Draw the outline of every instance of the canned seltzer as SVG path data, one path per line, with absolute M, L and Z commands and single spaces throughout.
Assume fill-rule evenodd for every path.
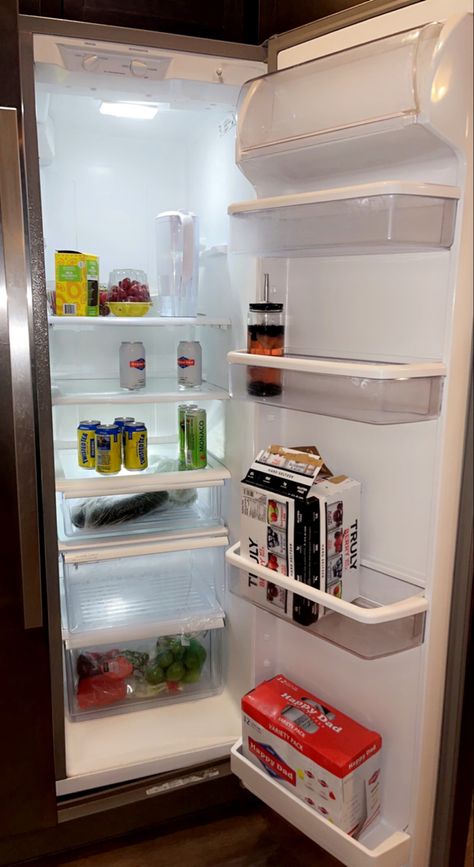
M 101 424 L 100 420 L 88 420 L 80 422 L 77 431 L 78 463 L 79 467 L 86 469 L 95 469 L 96 465 L 96 449 L 95 444 L 96 428 Z
M 147 443 L 147 430 L 144 423 L 134 421 L 129 423 L 125 424 L 123 433 L 124 439 L 124 465 L 127 470 L 145 470 L 148 466 Z
M 206 411 L 203 409 L 193 409 L 186 412 L 185 420 L 186 438 L 186 469 L 197 469 L 207 467 L 207 438 Z
M 178 426 L 179 448 L 179 463 L 180 467 L 185 467 L 186 463 L 186 429 L 185 420 L 186 414 L 189 410 L 198 408 L 196 404 L 180 404 L 178 407 Z
M 96 471 L 103 474 L 115 474 L 120 471 L 122 463 L 122 434 L 118 425 L 114 424 L 112 425 L 99 425 L 96 429 Z
M 120 387 L 132 390 L 145 387 L 146 381 L 146 359 L 144 343 L 136 341 L 137 342 L 122 342 L 120 348 L 119 356 L 120 360 Z

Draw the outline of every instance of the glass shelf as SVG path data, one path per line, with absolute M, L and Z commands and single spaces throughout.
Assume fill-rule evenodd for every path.
M 132 404 L 148 404 L 193 401 L 226 400 L 230 398 L 228 392 L 206 381 L 198 388 L 180 390 L 177 385 L 176 377 L 157 377 L 148 379 L 146 387 L 138 390 L 121 389 L 117 379 L 75 379 L 66 378 L 53 380 L 51 389 L 53 405 Z
M 227 543 L 227 536 L 202 539 L 191 539 L 170 543 L 144 543 L 119 547 L 83 549 L 72 550 L 62 554 L 62 583 L 63 639 L 68 649 L 98 644 L 117 642 L 222 627 L 224 620 L 224 613 L 216 597 L 216 577 L 223 572 L 223 549 Z
M 460 194 L 457 187 L 394 181 L 376 183 L 253 200 L 229 206 L 231 233 L 230 250 L 234 252 L 271 257 L 298 257 L 426 251 L 449 248 L 453 243 L 457 200 Z
M 230 320 L 225 318 L 213 318 L 202 315 L 192 318 L 159 317 L 151 315 L 140 317 L 117 317 L 112 315 L 93 317 L 69 316 L 58 316 L 50 314 L 48 318 L 48 324 L 53 330 L 66 328 L 73 330 L 81 330 L 99 327 L 111 328 L 112 327 L 125 328 L 141 326 L 148 327 L 211 326 L 222 328 L 228 328 L 231 324 Z
M 173 443 L 151 443 L 148 447 L 149 466 L 146 470 L 133 472 L 123 469 L 115 475 L 102 475 L 92 470 L 85 470 L 77 465 L 77 447 L 55 448 L 56 491 L 64 494 L 65 497 L 75 499 L 100 496 L 136 493 L 161 490 L 202 487 L 230 478 L 230 471 L 213 456 L 208 454 L 208 466 L 202 469 L 190 470 L 179 470 L 179 463 L 177 457 L 177 445 Z M 159 469 L 163 460 L 166 471 Z
M 367 568 L 361 568 L 360 596 L 351 603 L 275 572 L 240 555 L 240 542 L 226 552 L 226 560 L 240 571 L 229 575 L 229 590 L 256 605 L 255 597 L 249 590 L 249 574 L 282 589 L 287 593 L 295 593 L 319 604 L 319 616 L 317 621 L 309 627 L 301 627 L 297 624 L 292 624 L 365 659 L 375 659 L 395 654 L 418 646 L 423 642 L 425 618 L 428 603 L 420 588 L 390 576 L 376 573 Z M 269 605 L 261 607 L 290 622 L 278 606 L 272 607 L 273 594 L 269 594 Z
M 381 816 L 356 840 L 319 814 L 246 758 L 242 752 L 242 742 L 238 741 L 231 749 L 231 769 L 249 791 L 259 798 L 279 815 L 344 864 L 353 867 L 395 867 L 407 863 L 410 849 L 410 835 L 394 828 Z
M 95 644 L 66 650 L 65 654 L 69 717 L 73 721 L 96 718 L 113 714 L 142 710 L 151 707 L 203 698 L 218 694 L 223 688 L 221 628 L 210 626 L 204 630 L 190 631 L 186 635 L 169 633 L 147 639 L 117 641 L 112 645 Z M 174 651 L 175 655 L 171 655 L 173 677 L 182 676 L 180 681 L 163 679 L 163 668 L 158 673 L 153 662 Z M 186 667 L 186 662 L 194 667 Z M 183 653 L 182 660 L 177 659 Z
M 250 354 L 242 351 L 228 353 L 231 397 L 279 407 L 375 424 L 388 424 L 424 421 L 437 417 L 440 411 L 445 365 L 435 362 L 416 362 L 403 364 L 383 362 L 367 362 L 298 356 L 276 357 Z M 281 393 L 274 393 L 276 384 Z

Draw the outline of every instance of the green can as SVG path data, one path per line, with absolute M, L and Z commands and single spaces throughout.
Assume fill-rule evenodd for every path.
M 186 447 L 186 469 L 199 469 L 207 466 L 207 434 L 206 411 L 203 409 L 192 408 L 186 412 L 185 419 Z
M 198 409 L 197 404 L 180 404 L 178 407 L 178 428 L 179 450 L 179 464 L 180 468 L 186 468 L 186 425 L 185 421 L 187 412 L 192 409 Z

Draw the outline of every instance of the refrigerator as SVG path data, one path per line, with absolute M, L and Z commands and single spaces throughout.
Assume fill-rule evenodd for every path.
M 197 802 L 212 808 L 239 784 L 348 867 L 424 867 L 447 864 L 455 774 L 471 603 L 472 498 L 469 494 L 470 453 L 465 443 L 469 406 L 472 324 L 472 3 L 424 0 L 357 7 L 254 46 L 16 15 L 14 4 L 2 7 L 0 202 L 2 266 L 2 520 L 9 560 L 2 596 L 2 719 L 11 749 L 5 768 L 2 863 L 185 813 Z M 318 621 L 303 628 L 246 594 L 248 573 L 290 594 L 296 582 L 246 558 L 240 548 L 240 482 L 258 451 L 270 444 L 315 446 L 332 470 L 362 482 L 359 587 L 355 602 L 299 582 L 298 593 L 319 606 Z M 257 684 L 280 673 L 383 736 L 382 813 L 358 839 L 347 835 L 242 755 L 240 698 Z M 142 317 L 57 315 L 56 250 L 99 256 L 99 291 L 106 292 L 115 268 L 144 271 L 153 302 Z M 196 317 L 160 317 L 160 281 L 155 217 L 180 210 L 198 215 L 199 291 Z M 117 417 L 134 417 L 148 426 L 149 468 L 106 475 L 77 466 L 77 427 L 86 418 L 109 424 Z M 247 305 L 263 300 L 267 273 L 269 300 L 285 305 L 285 353 L 282 357 L 248 355 Z M 206 409 L 208 462 L 199 469 L 180 469 L 178 405 L 184 402 Z M 119 387 L 119 348 L 126 341 L 140 341 L 146 349 L 147 386 L 133 392 Z M 202 345 L 203 386 L 180 392 L 175 357 L 182 340 Z M 156 510 L 126 523 L 103 518 L 110 506 L 138 496 L 155 498 Z M 249 372 L 256 366 L 283 384 L 278 394 L 249 394 Z M 113 684 L 103 675 L 124 666 Z

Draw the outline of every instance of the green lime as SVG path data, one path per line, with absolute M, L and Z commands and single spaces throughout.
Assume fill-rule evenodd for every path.
M 184 663 L 185 667 L 189 670 L 195 670 L 201 668 L 201 657 L 197 650 L 187 649 L 187 650 L 184 656 Z
M 167 669 L 174 662 L 174 658 L 172 654 L 169 650 L 162 650 L 158 652 L 155 658 L 154 664 L 159 666 L 163 669 Z
M 183 677 L 185 673 L 185 669 L 183 665 L 179 662 L 175 662 L 167 668 L 166 673 L 166 681 L 176 682 L 180 681 Z
M 190 670 L 186 672 L 182 680 L 183 683 L 195 683 L 199 681 L 201 676 L 201 672 L 200 669 L 193 669 L 195 670 Z
M 180 639 L 173 639 L 169 645 L 169 650 L 173 654 L 174 660 L 182 660 L 185 654 L 187 647 L 181 643 Z
M 190 642 L 190 646 L 189 649 L 196 653 L 200 659 L 200 665 L 202 665 L 206 659 L 207 653 L 203 646 L 198 640 L 193 638 Z
M 154 664 L 156 665 L 151 666 L 145 670 L 145 677 L 148 683 L 154 685 L 158 684 L 164 681 L 165 678 L 163 669 L 161 666 Z

